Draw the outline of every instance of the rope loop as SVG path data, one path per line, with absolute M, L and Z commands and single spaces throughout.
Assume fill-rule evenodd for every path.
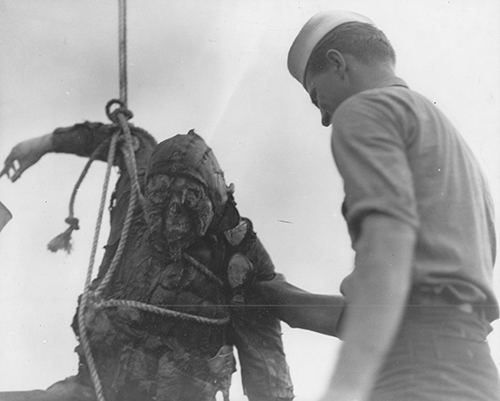
M 105 105 L 105 111 L 107 116 L 113 123 L 118 124 L 120 123 L 118 115 L 120 114 L 124 116 L 127 121 L 133 118 L 133 114 L 125 105 L 121 100 L 117 99 L 112 99 Z M 112 107 L 116 107 L 113 111 Z

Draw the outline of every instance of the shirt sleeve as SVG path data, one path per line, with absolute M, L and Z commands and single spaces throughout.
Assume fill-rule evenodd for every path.
M 380 98 L 375 95 L 359 94 L 343 103 L 334 115 L 332 138 L 332 150 L 336 164 L 344 182 L 345 198 L 342 209 L 353 244 L 358 238 L 363 218 L 372 213 L 385 214 L 417 228 L 419 223 L 412 173 L 406 155 L 406 143 L 409 136 L 409 125 L 401 119 L 402 112 L 394 110 L 398 106 L 387 99 Z
M 119 128 L 115 125 L 89 121 L 68 127 L 57 128 L 52 134 L 54 150 L 57 153 L 67 153 L 85 157 L 90 157 L 93 153 L 101 144 L 106 142 L 109 144 L 111 137 Z M 156 144 L 156 142 L 152 136 L 145 131 L 137 127 L 131 126 L 131 133 L 138 140 L 138 144 L 135 154 L 138 172 L 138 176 L 145 171 L 151 154 Z M 108 145 L 105 145 L 96 156 L 96 160 L 107 161 Z M 114 164 L 122 168 L 124 167 L 120 152 L 117 150 L 117 157 Z
M 90 157 L 100 144 L 110 140 L 111 136 L 116 129 L 115 127 L 101 123 L 90 122 L 86 122 L 67 127 L 62 127 L 55 129 L 52 135 L 53 139 L 54 151 L 58 153 L 67 153 L 85 157 Z M 102 151 L 95 159 L 106 161 L 106 152 Z

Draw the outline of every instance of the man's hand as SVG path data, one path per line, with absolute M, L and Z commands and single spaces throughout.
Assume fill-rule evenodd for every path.
M 0 177 L 4 175 L 4 174 L 8 176 L 13 183 L 23 174 L 23 172 L 36 163 L 43 155 L 52 150 L 52 134 L 42 136 L 21 142 L 15 146 L 5 160 L 3 169 L 0 173 Z

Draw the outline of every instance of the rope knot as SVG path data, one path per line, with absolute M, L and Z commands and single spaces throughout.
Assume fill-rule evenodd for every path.
M 115 124 L 119 124 L 120 123 L 118 115 L 122 115 L 127 121 L 133 118 L 133 113 L 127 108 L 123 102 L 117 99 L 112 99 L 106 104 L 105 109 L 107 117 Z M 117 107 L 115 106 L 119 106 L 113 110 L 112 111 L 112 107 Z
M 65 218 L 65 222 L 69 225 L 72 230 L 79 230 L 79 219 L 74 217 L 70 217 L 72 216 Z
M 55 252 L 59 250 L 64 250 L 68 253 L 70 253 L 72 249 L 71 236 L 73 231 L 79 229 L 79 219 L 74 217 L 70 216 L 65 219 L 65 221 L 69 226 L 64 232 L 58 235 L 48 243 L 47 247 L 50 251 Z

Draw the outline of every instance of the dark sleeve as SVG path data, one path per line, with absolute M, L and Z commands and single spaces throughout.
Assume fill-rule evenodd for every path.
M 232 334 L 233 341 L 237 348 L 241 369 L 242 382 L 244 391 L 250 401 L 263 401 L 290 400 L 294 399 L 292 383 L 282 341 L 280 320 L 269 312 L 268 308 L 262 305 L 257 306 L 255 302 L 249 301 L 248 304 L 255 304 L 251 308 L 243 304 L 234 303 L 231 310 Z M 251 262 L 254 270 L 253 274 L 254 280 L 271 280 L 275 275 L 275 269 L 270 257 L 254 231 L 250 220 L 243 217 L 239 225 L 226 233 L 226 237 L 233 248 L 234 256 L 240 256 L 239 260 L 245 259 Z M 244 297 L 252 299 L 257 295 L 248 287 Z M 234 259 L 230 259 L 230 266 Z M 233 302 L 238 298 L 233 298 Z
M 103 146 L 96 156 L 96 160 L 106 161 L 111 137 L 120 128 L 113 124 L 105 124 L 97 122 L 84 122 L 69 127 L 57 128 L 53 133 L 53 150 L 57 153 L 67 153 L 89 158 L 99 146 L 104 143 Z M 136 138 L 134 147 L 138 174 L 140 177 L 145 171 L 151 154 L 157 143 L 152 136 L 145 131 L 137 127 L 130 125 L 132 136 Z M 113 164 L 122 168 L 124 167 L 121 155 L 117 148 L 117 156 Z
M 291 401 L 294 397 L 293 386 L 283 346 L 281 328 L 279 320 L 271 315 L 266 313 L 260 308 L 252 308 L 248 310 L 243 308 L 232 312 L 231 316 L 233 340 L 236 346 L 240 363 L 243 388 L 245 393 L 250 401 L 274 401 L 278 400 Z
M 84 122 L 68 127 L 57 128 L 53 133 L 53 142 L 54 152 L 59 153 L 67 153 L 85 157 L 90 157 L 95 150 L 104 142 L 109 143 L 112 134 L 118 129 L 115 125 L 91 122 Z M 107 145 L 97 157 L 98 160 L 106 161 Z

